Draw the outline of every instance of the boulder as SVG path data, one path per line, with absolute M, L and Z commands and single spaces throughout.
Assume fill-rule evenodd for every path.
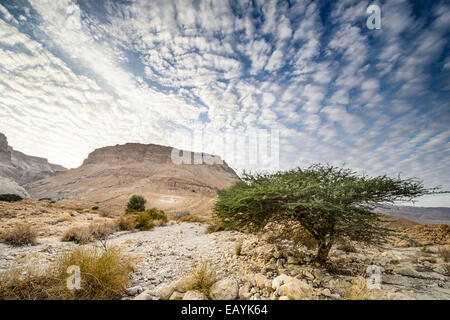
M 188 290 L 184 295 L 182 300 L 206 300 L 206 296 L 201 292 L 197 290 Z
M 246 282 L 239 290 L 239 299 L 242 300 L 248 300 L 251 296 L 251 291 L 250 293 L 251 287 L 249 282 Z
M 267 279 L 264 275 L 260 274 L 255 274 L 254 278 L 256 287 L 260 288 L 261 289 L 265 288 L 265 286 Z
M 272 288 L 273 290 L 278 291 L 279 289 L 286 279 L 291 278 L 285 274 L 283 274 L 278 276 L 272 280 Z
M 144 291 L 132 299 L 135 300 L 152 300 L 153 296 L 153 292 L 150 290 L 146 290 Z
M 168 286 L 164 287 L 159 290 L 158 294 L 161 300 L 168 300 L 176 290 L 177 292 L 181 293 L 184 293 L 188 291 L 194 286 L 195 282 L 196 281 L 194 277 L 188 276 L 190 277 L 185 277 L 178 280 L 174 282 Z
M 292 300 L 300 300 L 311 299 L 314 291 L 312 287 L 304 281 L 294 278 L 290 278 L 285 280 L 283 285 L 280 288 L 280 296 L 288 296 Z
M 410 266 L 408 265 L 403 265 L 396 267 L 394 270 L 395 273 L 398 274 L 411 277 L 420 277 L 420 274 Z
M 215 300 L 235 300 L 238 296 L 239 291 L 239 287 L 237 282 L 235 279 L 229 278 L 225 278 L 214 283 L 210 290 L 210 297 Z
M 185 294 L 177 291 L 174 291 L 172 295 L 170 296 L 169 300 L 183 300 Z

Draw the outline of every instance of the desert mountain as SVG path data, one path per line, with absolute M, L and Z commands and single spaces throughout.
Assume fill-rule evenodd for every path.
M 8 178 L 20 185 L 21 185 L 49 177 L 66 170 L 64 167 L 50 163 L 44 158 L 29 156 L 21 152 L 15 150 L 9 145 L 6 136 L 0 132 L 0 177 Z
M 96 204 L 106 207 L 123 208 L 131 194 L 140 194 L 146 197 L 150 205 L 170 211 L 178 211 L 185 210 L 197 212 L 204 211 L 214 200 L 217 190 L 228 187 L 239 179 L 235 172 L 224 162 L 221 164 L 177 164 L 172 161 L 171 155 L 173 148 L 165 146 L 150 144 L 127 143 L 127 144 L 101 148 L 90 153 L 81 166 L 49 178 L 27 184 L 26 188 L 32 197 L 79 202 L 85 204 Z M 192 152 L 191 157 L 193 163 L 194 157 Z
M 377 211 L 388 214 L 392 216 L 400 218 L 407 219 L 420 223 L 433 224 L 450 224 L 450 208 L 444 207 L 424 207 L 402 206 L 387 206 L 384 208 Z

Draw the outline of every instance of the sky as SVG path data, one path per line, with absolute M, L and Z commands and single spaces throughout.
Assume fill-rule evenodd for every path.
M 240 137 L 259 129 L 278 133 L 279 169 L 287 169 L 319 162 L 345 166 L 370 175 L 388 174 L 422 178 L 427 188 L 438 185 L 450 191 L 450 54 L 450 5 L 448 1 L 274 1 L 268 0 L 234 1 L 138 1 L 0 0 L 0 130 L 15 149 L 71 168 L 78 167 L 91 151 L 100 147 L 131 142 L 163 144 L 182 149 L 219 154 L 235 169 L 259 170 L 258 166 L 227 157 L 217 140 L 225 131 Z M 421 198 L 417 205 L 450 207 L 450 194 Z M 379 5 L 381 16 L 379 29 L 369 29 L 367 8 L 372 4 Z M 200 143 L 192 141 L 194 126 L 200 126 L 204 133 Z

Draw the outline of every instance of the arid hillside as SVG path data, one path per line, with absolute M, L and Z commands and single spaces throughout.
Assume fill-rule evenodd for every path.
M 229 186 L 239 179 L 235 172 L 224 162 L 220 164 L 175 164 L 171 158 L 172 147 L 148 144 L 127 143 L 129 144 L 101 148 L 92 152 L 79 168 L 73 169 L 53 177 L 27 184 L 26 188 L 32 197 L 77 202 L 87 205 L 97 205 L 113 209 L 122 209 L 132 194 L 140 194 L 146 197 L 148 201 L 148 206 L 154 206 L 169 211 L 187 210 L 192 213 L 205 214 L 209 209 L 216 196 L 216 191 Z
M 7 138 L 4 134 L 0 133 L 0 177 L 8 178 L 20 185 L 55 175 L 66 170 L 67 169 L 59 165 L 49 163 L 45 158 L 30 156 L 15 150 L 8 144 Z

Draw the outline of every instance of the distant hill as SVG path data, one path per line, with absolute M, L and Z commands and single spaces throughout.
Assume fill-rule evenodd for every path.
M 98 149 L 92 152 L 79 168 L 72 169 L 52 177 L 27 184 L 26 188 L 33 198 L 50 198 L 56 200 L 68 200 L 114 208 L 123 208 L 131 195 L 140 194 L 146 197 L 148 201 L 148 206 L 154 206 L 166 210 L 187 211 L 198 214 L 207 214 L 217 194 L 217 190 L 231 186 L 239 179 L 236 173 L 224 162 L 220 164 L 175 164 L 171 157 L 172 147 L 150 144 L 129 143 L 122 145 L 111 146 Z M 193 152 L 190 159 L 194 159 Z
M 421 223 L 430 224 L 450 224 L 450 208 L 444 207 L 423 207 L 401 206 L 389 206 L 389 207 L 377 210 L 377 212 L 388 214 L 396 217 L 410 220 Z
M 30 156 L 15 150 L 8 144 L 7 138 L 4 134 L 0 133 L 0 177 L 8 178 L 20 185 L 22 185 L 41 179 L 46 178 L 67 170 L 67 169 L 59 165 L 49 163 L 47 159 L 38 157 Z

